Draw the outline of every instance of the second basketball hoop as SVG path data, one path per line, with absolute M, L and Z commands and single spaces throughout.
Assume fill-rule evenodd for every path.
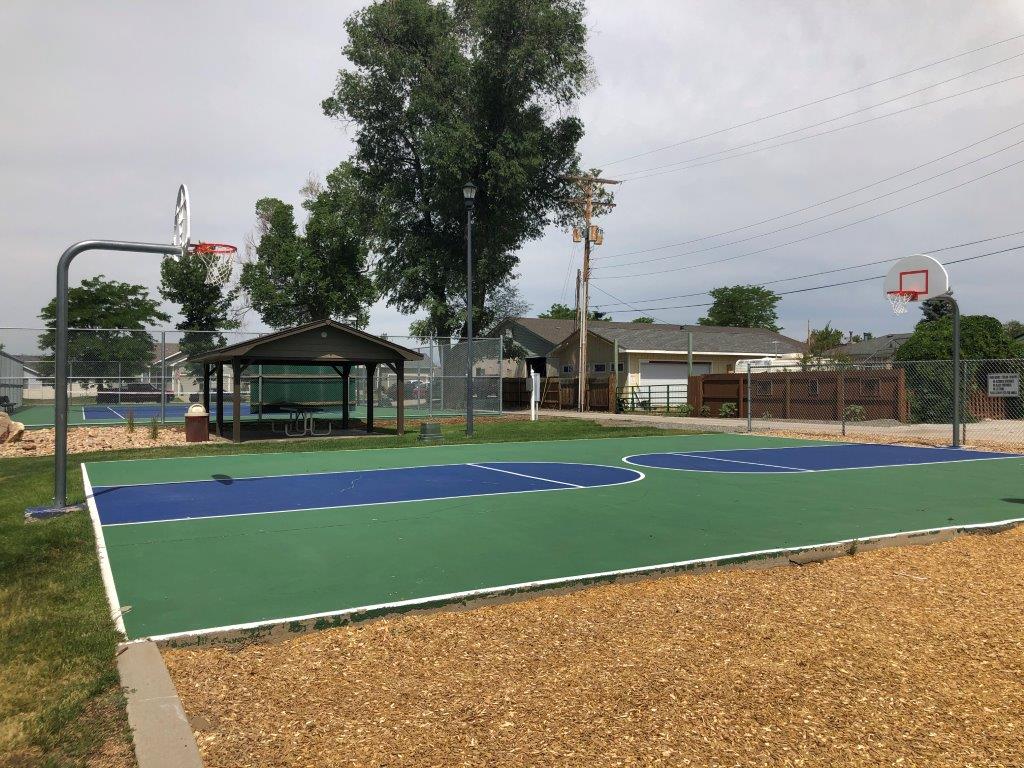
M 910 303 L 922 301 L 950 293 L 948 273 L 943 265 L 933 257 L 921 254 L 901 258 L 890 270 L 885 278 L 884 292 L 892 307 L 893 313 L 898 315 L 906 313 Z

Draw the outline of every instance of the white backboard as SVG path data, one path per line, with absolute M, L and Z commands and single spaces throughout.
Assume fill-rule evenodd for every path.
M 884 281 L 884 292 L 887 297 L 894 292 L 911 292 L 918 294 L 911 300 L 921 301 L 948 293 L 950 289 L 948 273 L 943 265 L 933 257 L 921 254 L 901 258 L 889 271 Z
M 176 199 L 174 217 L 174 223 L 172 237 L 172 244 L 181 248 L 181 256 L 185 257 L 190 241 L 190 204 L 188 190 L 184 183 L 179 188 Z

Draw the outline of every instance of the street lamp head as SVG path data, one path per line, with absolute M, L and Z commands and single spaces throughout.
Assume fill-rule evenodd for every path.
M 471 207 L 473 206 L 478 187 L 471 181 L 468 181 L 463 187 L 463 194 L 466 206 Z

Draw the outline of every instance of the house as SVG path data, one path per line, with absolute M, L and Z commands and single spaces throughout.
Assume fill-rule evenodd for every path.
M 894 333 L 866 338 L 861 341 L 849 343 L 827 351 L 827 356 L 843 359 L 847 359 L 854 363 L 886 363 L 891 361 L 899 347 L 909 339 L 912 334 L 906 333 Z
M 614 336 L 620 339 L 620 353 L 625 352 L 626 338 L 638 350 L 632 363 L 620 358 L 622 372 L 636 375 L 632 378 L 637 381 L 641 378 L 639 349 L 643 348 L 658 353 L 656 357 L 648 357 L 646 371 L 648 380 L 671 378 L 678 380 L 678 370 L 657 367 L 657 363 L 677 363 L 680 353 L 685 362 L 688 333 L 694 333 L 695 373 L 703 372 L 703 367 L 715 361 L 722 364 L 745 358 L 773 357 L 804 352 L 804 345 L 800 342 L 764 329 L 723 328 L 708 326 L 690 326 L 590 320 L 587 329 L 597 337 L 597 358 L 592 352 L 587 358 L 598 366 L 597 371 L 590 365 L 590 373 L 610 372 L 611 357 L 602 341 L 614 343 Z M 509 360 L 502 374 L 507 377 L 524 377 L 535 370 L 546 377 L 575 375 L 575 356 L 570 361 L 568 348 L 554 355 L 553 351 L 577 332 L 575 319 L 516 317 L 504 321 L 495 328 L 494 334 L 504 337 L 506 350 L 513 347 L 523 358 Z
M 587 374 L 593 376 L 609 374 L 614 370 L 617 356 L 617 386 L 635 386 L 685 384 L 691 370 L 694 375 L 733 372 L 740 360 L 797 357 L 806 349 L 803 342 L 766 329 L 690 325 L 595 322 L 588 325 Z M 578 360 L 578 332 L 574 330 L 568 337 L 550 351 L 546 363 L 561 376 L 576 376 Z
M 516 317 L 507 319 L 496 326 L 492 335 L 502 337 L 507 357 L 511 366 L 502 371 L 502 376 L 522 378 L 536 371 L 543 376 L 558 376 L 557 366 L 548 365 L 547 358 L 551 351 L 577 329 L 575 319 Z M 609 324 L 607 321 L 589 321 L 592 328 Z M 633 326 L 638 327 L 642 324 L 628 323 L 614 323 L 614 325 Z M 519 353 L 520 357 L 513 358 L 508 354 L 509 350 Z

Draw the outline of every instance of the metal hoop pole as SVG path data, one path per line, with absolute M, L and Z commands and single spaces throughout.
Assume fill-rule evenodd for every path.
M 944 301 L 953 308 L 952 327 L 953 340 L 952 344 L 953 384 L 952 403 L 953 411 L 951 420 L 952 424 L 952 448 L 961 448 L 961 390 L 962 386 L 961 377 L 960 351 L 961 343 L 961 315 L 958 303 L 950 293 L 934 297 Z
M 143 243 L 119 241 L 91 240 L 77 243 L 67 248 L 60 258 L 57 266 L 56 283 L 55 384 L 55 434 L 54 457 L 55 464 L 54 505 L 57 510 L 67 507 L 67 441 L 68 419 L 68 373 L 67 369 L 69 268 L 72 261 L 78 254 L 91 250 L 99 250 L 172 255 L 180 253 L 180 247 L 168 244 Z

